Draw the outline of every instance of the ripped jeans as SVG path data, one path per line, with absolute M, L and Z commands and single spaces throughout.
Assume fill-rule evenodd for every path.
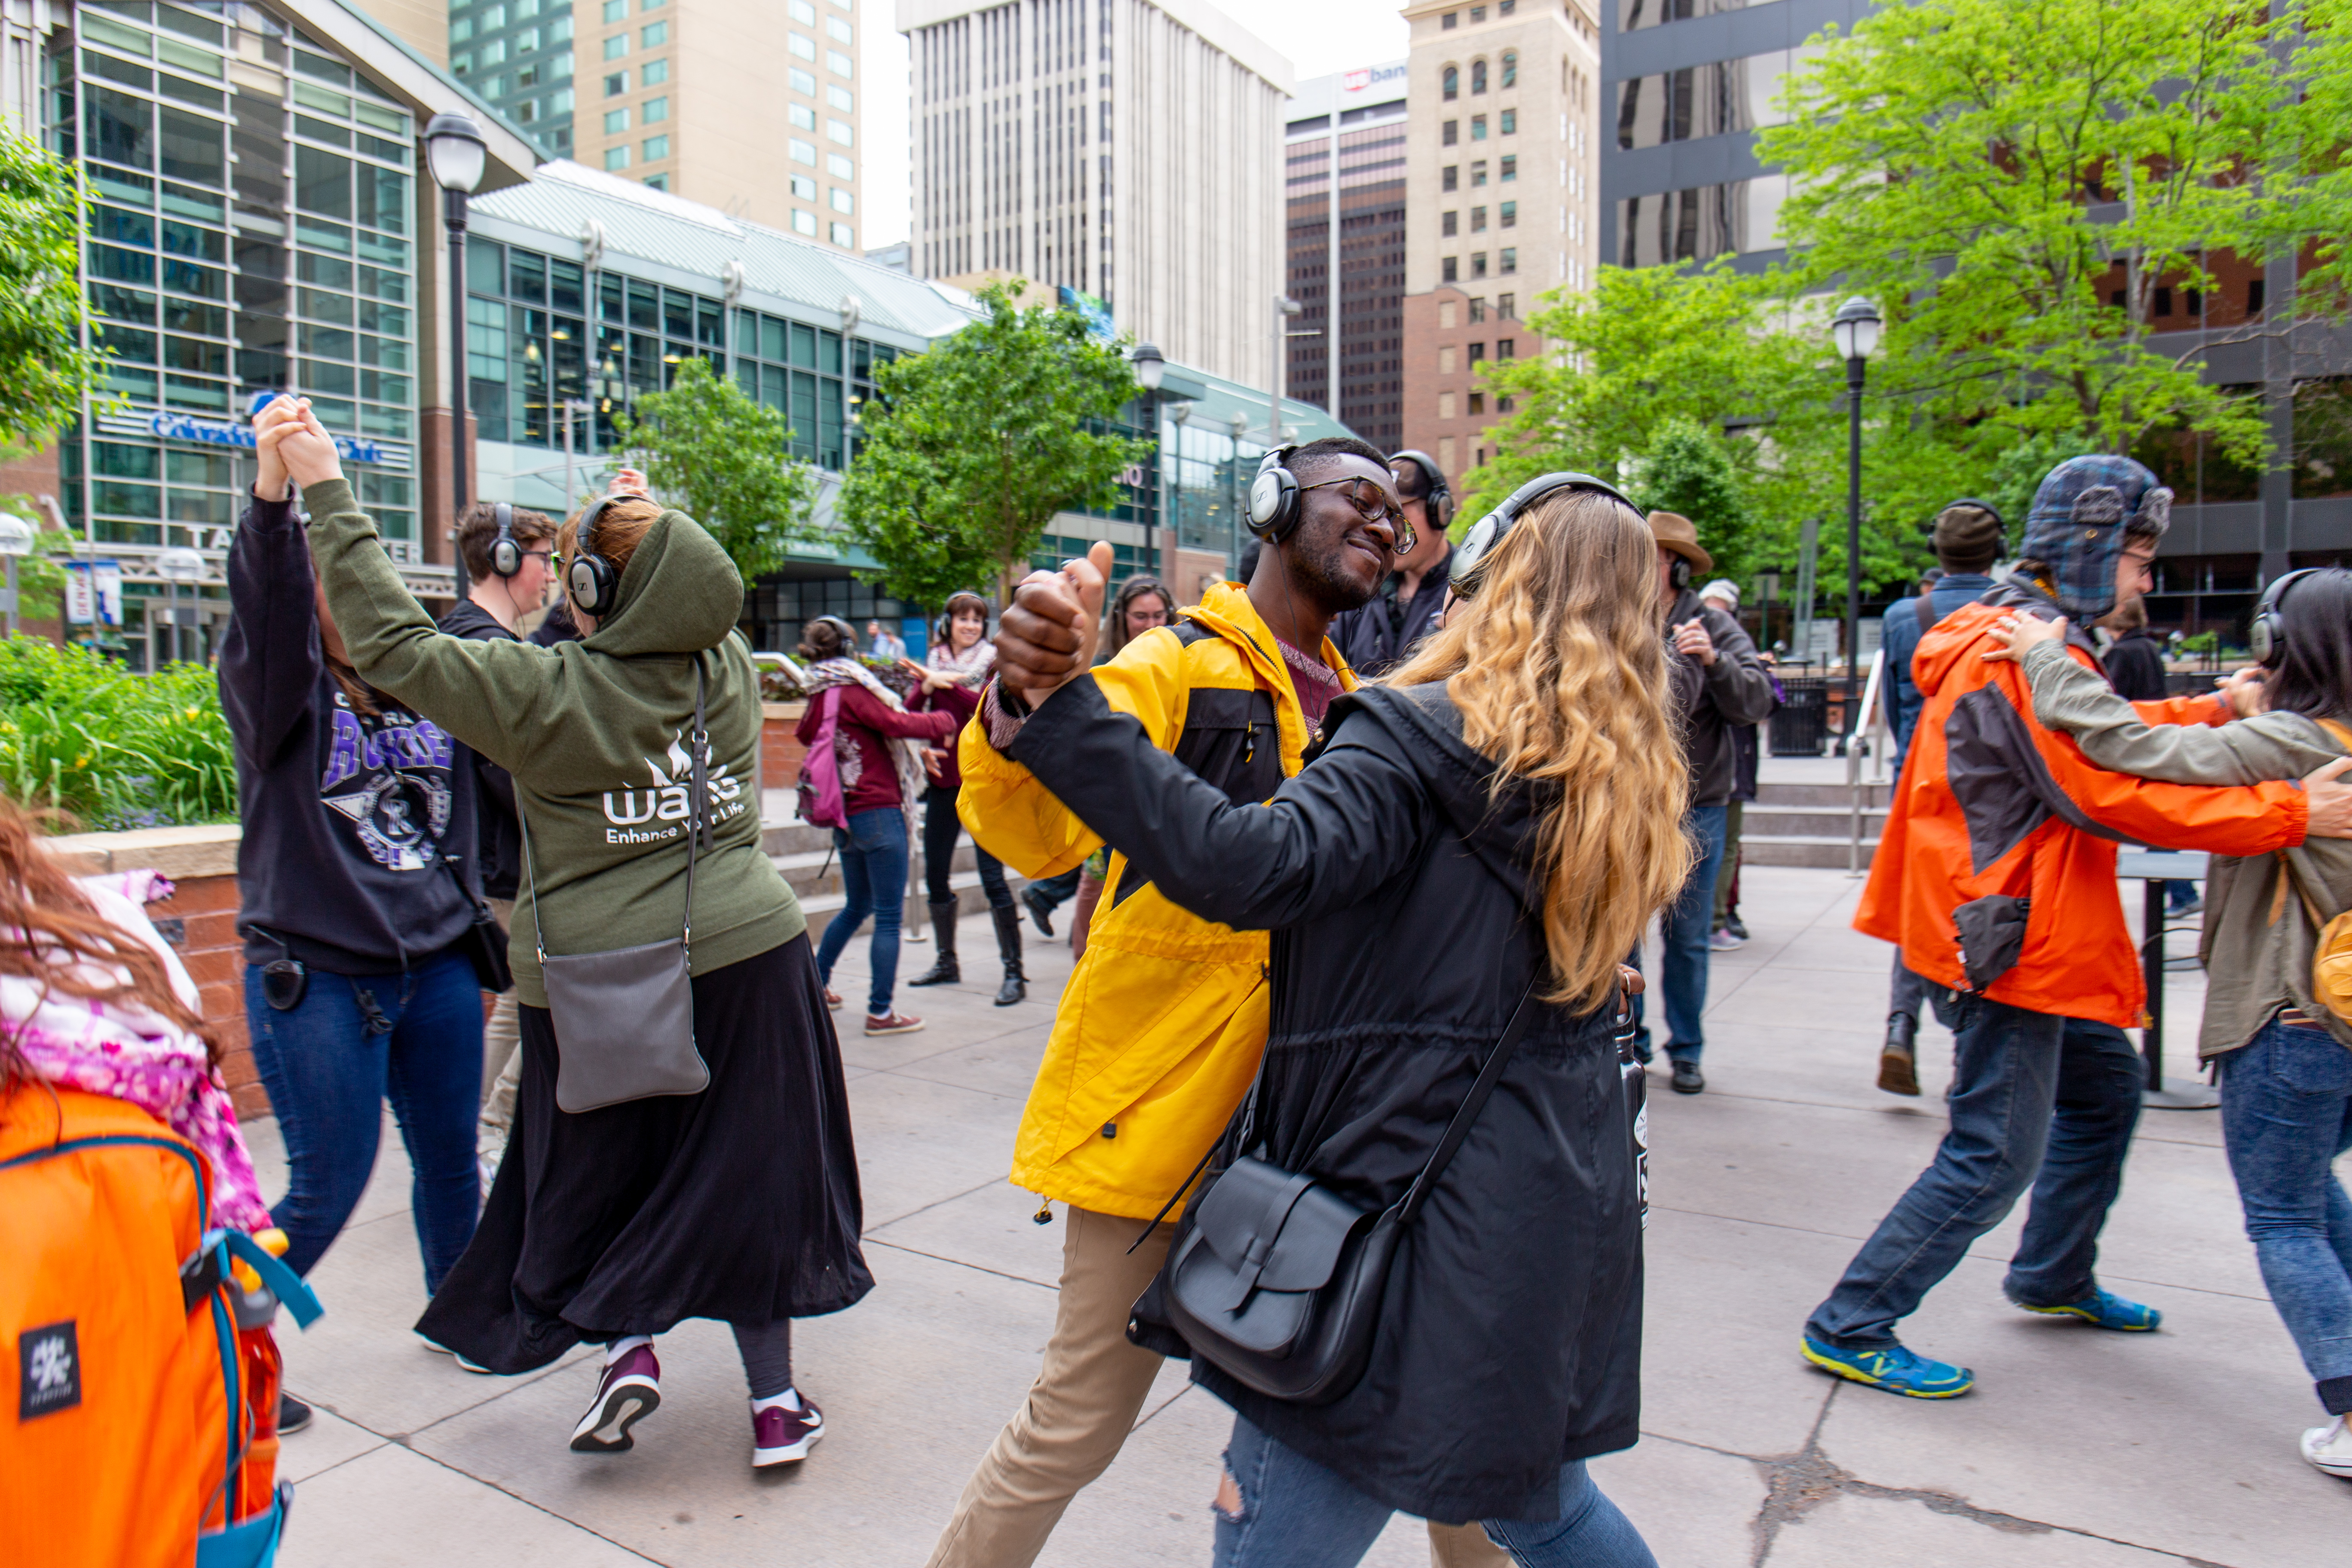
M 1287 1448 L 1238 1416 L 1225 1455 L 1225 1469 L 1242 1500 L 1237 1512 L 1216 1511 L 1213 1568 L 1348 1568 L 1359 1563 L 1385 1528 L 1394 1510 L 1356 1489 L 1339 1475 Z M 1560 1471 L 1559 1516 L 1544 1521 L 1485 1521 L 1485 1531 L 1524 1568 L 1656 1568 L 1656 1561 L 1635 1528 L 1591 1479 L 1583 1462 L 1571 1462 Z

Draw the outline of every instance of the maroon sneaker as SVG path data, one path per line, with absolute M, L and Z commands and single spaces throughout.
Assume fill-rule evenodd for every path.
M 753 1466 L 758 1468 L 802 1460 L 824 1434 L 823 1412 L 803 1394 L 799 1410 L 771 1406 L 757 1410 L 753 1415 L 754 1439 Z
M 659 1365 L 651 1345 L 638 1345 L 604 1368 L 594 1401 L 576 1426 L 569 1446 L 574 1452 L 621 1452 L 633 1447 L 630 1427 L 660 1405 Z

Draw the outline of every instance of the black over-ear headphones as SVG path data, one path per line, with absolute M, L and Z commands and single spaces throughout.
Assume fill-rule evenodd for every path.
M 1688 559 L 1678 552 L 1673 552 L 1673 558 L 1669 564 L 1669 584 L 1677 594 L 1689 586 L 1693 574 L 1693 567 Z
M 493 574 L 501 578 L 511 578 L 520 572 L 524 558 L 512 531 L 512 505 L 507 501 L 495 502 L 497 534 L 489 551 L 489 563 Z
M 856 649 L 856 634 L 847 622 L 841 617 L 828 614 L 814 617 L 804 626 L 803 636 L 807 627 L 822 625 L 829 625 L 835 628 L 841 638 L 844 654 L 854 657 Z
M 1499 543 L 1528 507 L 1559 489 L 1580 489 L 1608 495 L 1645 519 L 1646 514 L 1613 486 L 1592 476 L 1575 472 L 1556 472 L 1538 477 L 1524 484 L 1474 526 L 1455 552 L 1450 585 L 1456 597 L 1466 599 L 1475 594 L 1475 571 Z M 1677 554 L 1674 566 L 1679 573 L 1677 586 L 1686 585 L 1690 573 L 1689 563 Z
M 1287 466 L 1287 458 L 1298 448 L 1294 445 L 1286 445 L 1266 452 L 1249 491 L 1246 505 L 1246 523 L 1255 537 L 1268 542 L 1279 542 L 1294 531 L 1300 518 L 1300 486 Z
M 594 552 L 591 538 L 603 511 L 617 497 L 608 496 L 597 499 L 584 511 L 575 534 L 572 556 L 565 567 L 565 591 L 573 607 L 594 616 L 607 614 L 617 594 L 619 574 L 608 561 Z
M 2263 592 L 2250 626 L 2249 643 L 2257 665 L 2267 669 L 2275 669 L 2284 652 L 2285 632 L 2282 612 L 2283 602 L 2290 584 L 2322 569 L 2304 568 L 2286 573 L 2270 584 Z
M 1444 470 L 1427 453 L 1415 449 L 1402 449 L 1391 457 L 1391 466 L 1410 461 L 1419 468 L 1424 479 L 1426 493 L 1423 498 L 1430 521 L 1437 531 L 1444 532 L 1448 529 L 1456 512 L 1456 503 Z

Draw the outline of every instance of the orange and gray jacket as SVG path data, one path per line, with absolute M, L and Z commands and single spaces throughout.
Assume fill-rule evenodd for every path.
M 1926 703 L 1855 919 L 1856 930 L 1900 944 L 1906 965 L 1937 984 L 2028 1010 L 2138 1027 L 2146 1002 L 2139 962 L 2125 923 L 2115 867 L 2117 840 L 2237 856 L 2261 855 L 2303 842 L 2308 812 L 2298 784 L 2275 782 L 2230 788 L 2188 787 L 2099 769 L 2070 737 L 2045 727 L 2034 715 L 2032 691 L 2018 663 L 1986 661 L 1993 624 L 2013 610 L 2055 619 L 2056 607 L 2044 593 L 2013 579 L 1940 621 L 1922 639 L 1912 667 Z M 2137 717 L 2150 724 L 2210 724 L 2230 717 L 2212 698 L 2136 704 Z M 2095 671 L 2092 651 L 2070 634 L 2070 657 Z

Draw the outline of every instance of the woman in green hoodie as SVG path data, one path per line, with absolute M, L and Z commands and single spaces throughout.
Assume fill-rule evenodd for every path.
M 304 402 L 282 397 L 256 418 L 257 440 L 278 452 L 302 491 L 320 580 L 358 671 L 512 773 L 530 849 L 509 952 L 521 1012 L 523 1070 L 513 1136 L 473 1240 L 419 1320 L 418 1332 L 485 1371 L 513 1375 L 548 1364 L 582 1341 L 607 1347 L 596 1396 L 571 1436 L 577 1452 L 630 1448 L 630 1428 L 661 1401 L 652 1339 L 688 1317 L 719 1318 L 733 1327 L 751 1385 L 755 1466 L 800 1459 L 823 1432 L 822 1414 L 793 1386 L 789 1321 L 850 1307 L 873 1286 L 858 1244 L 862 1208 L 839 1051 L 796 901 L 762 850 L 756 784 L 761 710 L 751 651 L 734 631 L 743 587 L 722 547 L 689 518 L 638 497 L 606 502 L 589 539 L 564 538 L 566 555 L 591 550 L 613 569 L 611 608 L 579 619 L 585 639 L 551 647 L 445 636 L 407 590 L 341 477 L 334 445 Z M 710 1069 L 707 1089 L 565 1113 L 554 1102 L 560 1047 L 536 955 L 606 952 L 674 938 L 686 923 L 689 763 L 683 745 L 695 718 L 698 671 L 706 686 L 708 845 L 695 867 L 690 944 L 695 1045 Z

